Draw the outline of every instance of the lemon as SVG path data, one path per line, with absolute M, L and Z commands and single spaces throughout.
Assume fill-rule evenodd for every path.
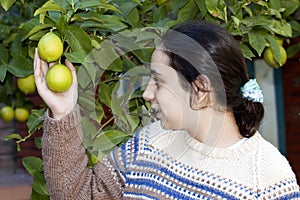
M 18 78 L 17 81 L 17 85 L 20 90 L 21 91 L 26 94 L 28 94 L 33 93 L 36 89 L 34 77 L 34 75 L 32 74 L 24 78 Z
M 23 107 L 19 108 L 16 108 L 14 112 L 15 118 L 16 120 L 20 122 L 24 122 L 28 119 L 29 115 L 29 111 L 25 108 L 21 108 Z
M 62 64 L 56 64 L 49 69 L 46 75 L 46 81 L 48 88 L 54 92 L 64 92 L 68 90 L 72 84 L 72 74 L 69 68 Z
M 42 59 L 47 62 L 52 62 L 57 60 L 62 56 L 63 52 L 63 44 L 61 40 L 55 33 L 51 32 L 50 32 L 46 34 L 39 40 L 38 45 L 38 53 L 41 59 Z
M 7 105 L 3 107 L 2 107 L 0 111 L 1 118 L 6 122 L 10 122 L 14 117 L 14 111 L 12 107 L 11 106 L 7 106 Z
M 286 63 L 287 57 L 287 55 L 285 50 L 281 45 L 280 47 L 281 61 L 279 64 L 276 60 L 274 56 L 274 54 L 271 48 L 269 47 L 264 51 L 264 55 L 263 56 L 266 63 L 270 66 L 276 68 L 278 68 L 282 66 Z

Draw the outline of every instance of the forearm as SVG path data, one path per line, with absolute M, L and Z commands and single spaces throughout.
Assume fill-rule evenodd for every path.
M 91 169 L 87 168 L 87 164 L 88 160 L 84 148 L 82 144 L 83 136 L 81 125 L 81 120 L 79 108 L 76 106 L 75 110 L 70 113 L 62 119 L 58 120 L 51 119 L 49 116 L 45 116 L 44 131 L 42 142 L 43 156 L 45 176 L 47 184 L 47 188 L 52 199 L 65 199 L 63 200 L 72 199 L 108 199 L 113 198 L 108 194 L 115 192 L 107 191 L 108 190 L 118 190 L 111 186 L 117 185 L 105 182 L 117 181 L 105 176 L 111 176 L 109 170 L 105 170 L 105 166 L 102 166 L 103 172 L 95 172 Z M 120 194 L 119 190 L 116 193 Z

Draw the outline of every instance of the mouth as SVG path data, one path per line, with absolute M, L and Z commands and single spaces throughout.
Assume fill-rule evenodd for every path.
M 150 111 L 150 115 L 151 119 L 157 120 L 155 119 L 160 119 L 161 113 L 159 107 L 155 106 L 151 107 Z

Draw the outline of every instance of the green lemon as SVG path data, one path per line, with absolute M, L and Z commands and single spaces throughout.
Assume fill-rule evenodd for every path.
M 17 81 L 17 85 L 20 90 L 21 91 L 26 94 L 28 94 L 33 93 L 36 89 L 34 77 L 33 73 L 32 75 L 30 75 L 26 77 L 22 78 L 18 78 Z
M 68 90 L 72 84 L 72 74 L 69 68 L 66 66 L 62 64 L 57 64 L 53 66 L 47 71 L 46 77 L 46 81 L 48 88 L 54 92 L 64 92 Z
M 16 108 L 14 112 L 15 112 L 14 115 L 15 115 L 15 119 L 20 122 L 24 122 L 28 119 L 29 115 L 29 111 L 25 108 L 19 107 L 21 108 Z
M 14 117 L 14 111 L 12 107 L 10 106 L 5 106 L 1 108 L 0 113 L 1 118 L 6 122 L 10 122 Z
M 280 45 L 280 50 L 281 56 L 282 58 L 280 63 L 277 62 L 274 56 L 274 54 L 271 48 L 269 47 L 265 50 L 263 56 L 266 63 L 270 66 L 274 68 L 278 68 L 282 66 L 286 63 L 287 57 L 287 55 L 285 49 L 281 46 Z
M 50 32 L 46 34 L 39 40 L 38 45 L 38 53 L 41 59 L 47 62 L 52 62 L 57 60 L 62 56 L 63 52 L 63 44 L 61 40 L 55 33 L 51 32 Z

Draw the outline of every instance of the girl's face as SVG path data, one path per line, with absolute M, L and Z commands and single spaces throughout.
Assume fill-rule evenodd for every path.
M 169 57 L 164 53 L 158 49 L 153 52 L 151 63 L 151 78 L 143 94 L 143 98 L 150 101 L 152 110 L 153 109 L 157 112 L 156 116 L 161 122 L 163 127 L 167 129 L 185 129 L 192 124 L 188 121 L 192 118 L 191 114 L 192 110 L 190 107 L 190 92 L 185 89 L 181 86 L 179 77 L 177 73 L 173 68 L 169 66 Z

